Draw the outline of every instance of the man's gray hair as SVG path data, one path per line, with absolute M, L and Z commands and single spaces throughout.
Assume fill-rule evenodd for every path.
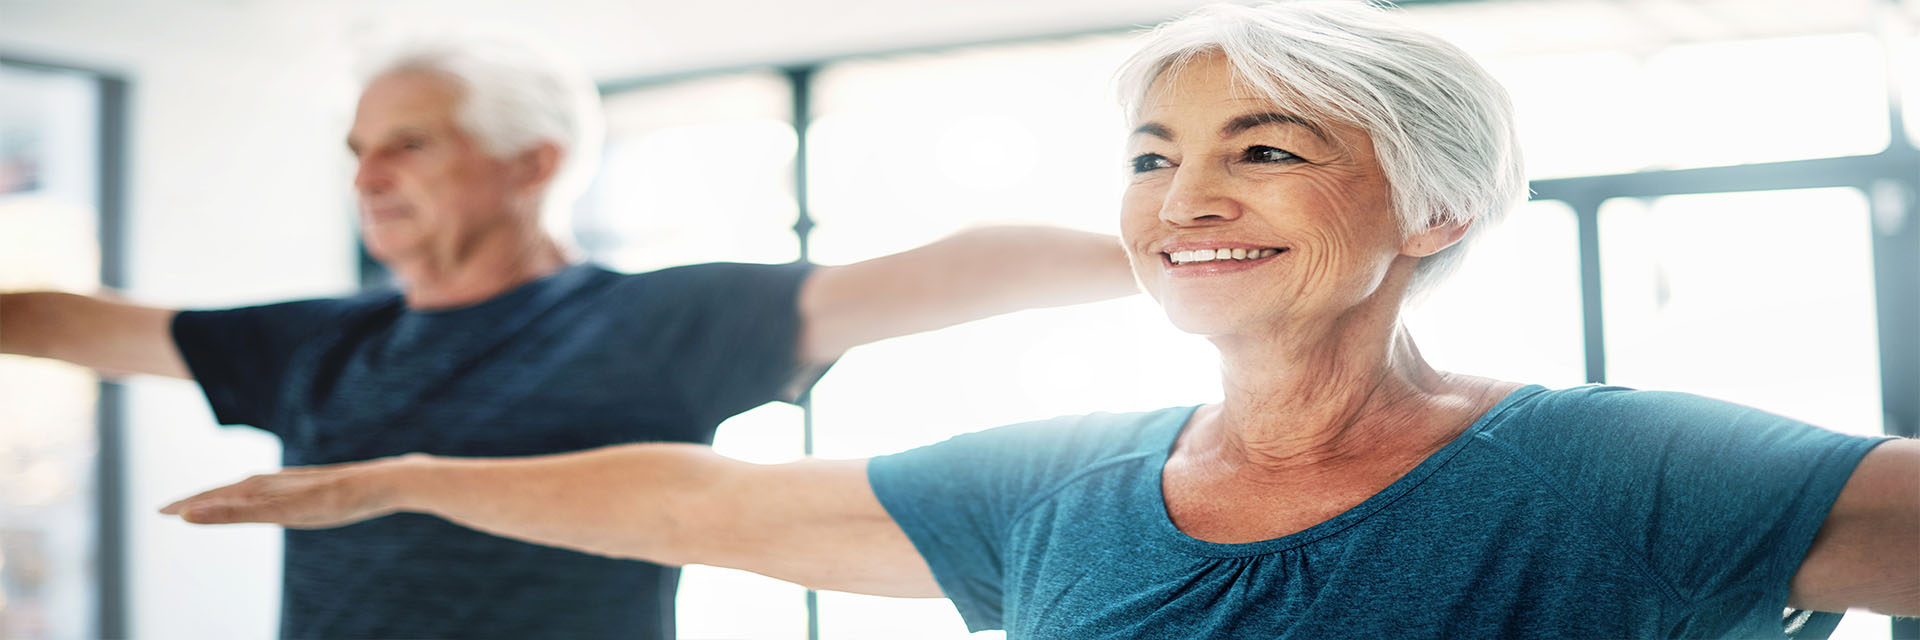
M 1228 60 L 1238 81 L 1292 115 L 1314 123 L 1355 126 L 1370 135 L 1404 234 L 1438 223 L 1469 223 L 1461 243 L 1421 260 L 1409 289 L 1416 299 L 1457 267 L 1468 246 L 1526 196 L 1526 182 L 1509 99 L 1503 87 L 1463 51 L 1436 37 L 1402 24 L 1396 14 L 1362 2 L 1298 0 L 1251 5 L 1214 4 L 1152 30 L 1144 46 L 1120 69 L 1117 79 L 1122 103 L 1130 123 L 1136 123 L 1152 83 L 1198 57 L 1219 52 Z
M 463 92 L 455 115 L 459 126 L 491 156 L 504 159 L 545 142 L 560 148 L 560 166 L 544 197 L 542 225 L 564 242 L 570 240 L 569 222 L 572 206 L 589 184 L 597 166 L 604 136 L 604 120 L 597 89 L 579 68 L 528 40 L 497 35 L 463 34 L 417 38 L 392 49 L 364 74 L 366 81 L 397 72 L 415 72 L 435 75 L 453 81 Z

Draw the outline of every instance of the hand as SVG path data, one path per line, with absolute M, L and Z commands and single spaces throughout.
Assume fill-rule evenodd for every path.
M 296 529 L 320 529 L 338 527 L 390 514 L 398 510 L 389 498 L 392 493 L 384 483 L 391 471 L 422 461 L 426 456 L 416 454 L 407 456 L 333 465 L 289 468 L 277 473 L 254 476 L 240 482 L 200 493 L 162 508 L 159 512 L 198 524 L 220 524 L 254 522 L 270 523 Z

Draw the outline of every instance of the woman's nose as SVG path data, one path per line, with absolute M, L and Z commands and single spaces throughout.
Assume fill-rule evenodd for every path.
M 1201 163 L 1192 163 L 1177 168 L 1160 211 L 1160 219 L 1173 226 L 1191 226 L 1237 219 L 1242 213 L 1240 202 L 1230 194 L 1231 178 L 1222 168 L 1208 167 Z

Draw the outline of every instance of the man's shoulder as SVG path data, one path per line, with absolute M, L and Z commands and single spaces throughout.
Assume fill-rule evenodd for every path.
M 174 324 L 212 324 L 221 325 L 238 323 L 311 325 L 336 322 L 344 319 L 401 307 L 404 303 L 399 291 L 381 286 L 344 296 L 304 298 L 220 308 L 193 308 L 181 310 Z

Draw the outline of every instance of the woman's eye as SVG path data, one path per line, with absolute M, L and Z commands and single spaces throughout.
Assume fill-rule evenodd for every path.
M 426 145 L 425 140 L 413 139 L 402 140 L 399 146 L 403 149 L 411 151 L 423 149 Z
M 1299 161 L 1299 157 L 1285 150 L 1267 146 L 1254 146 L 1247 149 L 1244 154 L 1246 161 L 1254 163 L 1279 163 Z
M 1171 168 L 1172 164 L 1169 160 L 1159 154 L 1147 153 L 1132 158 L 1129 162 L 1129 166 L 1134 173 L 1146 173 L 1160 169 Z

